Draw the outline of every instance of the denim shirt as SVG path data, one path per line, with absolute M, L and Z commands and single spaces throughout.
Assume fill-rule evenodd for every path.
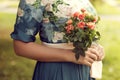
M 35 39 L 35 35 L 39 32 L 40 38 L 41 41 L 49 43 L 64 43 L 66 42 L 63 38 L 64 33 L 62 32 L 61 32 L 60 28 L 59 28 L 61 24 L 63 24 L 70 18 L 71 14 L 72 14 L 77 11 L 80 11 L 81 8 L 83 8 L 87 10 L 90 13 L 94 15 L 96 15 L 96 11 L 95 10 L 89 1 L 90 0 L 20 0 L 20 1 L 17 14 L 16 22 L 14 26 L 14 30 L 11 34 L 11 37 L 14 39 L 19 40 L 25 42 L 34 42 L 36 38 Z M 56 21 L 55 18 L 51 19 L 50 18 L 51 15 L 55 15 L 52 17 L 57 17 Z

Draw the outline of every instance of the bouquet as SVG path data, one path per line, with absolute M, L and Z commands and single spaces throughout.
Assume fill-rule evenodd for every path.
M 66 25 L 62 26 L 62 31 L 65 33 L 64 38 L 68 43 L 73 43 L 73 47 L 74 47 L 73 51 L 75 54 L 76 59 L 78 60 L 80 55 L 85 56 L 85 52 L 87 49 L 87 48 L 91 46 L 92 42 L 94 42 L 100 39 L 100 34 L 96 29 L 96 24 L 99 22 L 100 18 L 101 17 L 97 17 L 88 13 L 85 9 L 81 9 L 81 11 L 79 12 L 75 12 L 68 20 L 65 24 Z

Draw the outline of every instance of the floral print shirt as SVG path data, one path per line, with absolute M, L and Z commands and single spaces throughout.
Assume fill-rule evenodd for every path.
M 11 33 L 11 37 L 14 39 L 19 40 L 26 42 L 31 42 L 35 41 L 35 36 L 39 31 L 41 41 L 49 43 L 61 43 L 66 42 L 63 38 L 64 33 L 62 32 L 61 32 L 60 28 L 59 28 L 61 24 L 65 24 L 65 23 L 71 16 L 74 12 L 78 11 L 82 8 L 86 9 L 87 11 L 94 15 L 96 15 L 96 12 L 93 7 L 89 1 L 90 0 L 20 0 L 20 1 L 17 14 L 16 22 L 14 27 L 14 31 Z

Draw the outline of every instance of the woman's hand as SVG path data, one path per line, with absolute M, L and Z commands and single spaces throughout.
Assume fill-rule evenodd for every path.
M 96 49 L 99 54 L 98 53 L 99 56 L 97 60 L 100 61 L 105 57 L 105 55 L 103 47 L 99 44 L 94 43 L 90 46 L 95 49 Z
M 97 50 L 91 47 L 92 48 L 88 48 L 88 50 L 84 53 L 86 54 L 84 58 L 84 56 L 80 56 L 80 57 L 77 62 L 77 59 L 76 61 L 77 64 L 82 64 L 86 65 L 91 66 L 94 61 L 98 61 L 97 60 L 99 56 L 98 54 L 99 54 Z
M 85 53 L 86 54 L 85 57 L 81 56 L 80 55 L 80 59 L 74 63 L 80 64 L 82 64 L 86 65 L 91 66 L 94 61 L 99 61 L 103 59 L 104 57 L 104 50 L 102 46 L 98 44 L 91 44 L 93 45 L 89 48 L 88 49 Z

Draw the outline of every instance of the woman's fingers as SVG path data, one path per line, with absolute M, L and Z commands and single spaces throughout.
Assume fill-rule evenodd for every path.
M 92 46 L 89 48 L 88 49 L 85 53 L 86 54 L 85 57 L 81 56 L 80 57 L 80 58 L 77 62 L 77 64 L 82 64 L 90 66 L 92 66 L 92 64 L 93 62 L 98 60 L 102 60 L 104 56 L 104 51 L 102 47 L 103 46 L 98 46 L 100 45 L 96 46 Z
M 90 62 L 86 60 L 84 64 L 91 67 L 92 66 L 92 62 L 91 64 Z
M 102 60 L 103 59 L 105 55 L 103 47 L 102 47 L 100 44 L 98 48 L 99 52 L 99 59 L 97 60 Z
M 89 51 L 86 51 L 86 55 L 87 55 L 89 59 L 90 57 L 93 61 L 97 60 L 97 56 Z
M 95 49 L 97 50 L 99 54 L 98 61 L 102 60 L 103 59 L 105 54 L 104 55 L 104 50 L 102 46 L 98 44 Z
M 78 59 L 78 64 L 82 64 L 86 65 L 91 66 L 93 62 L 97 60 L 97 55 L 95 55 L 95 54 L 88 50 L 89 51 L 84 52 L 86 53 L 85 57 L 81 56 L 80 57 L 79 61 Z
M 91 48 L 95 49 L 97 51 L 98 57 L 98 61 L 102 60 L 104 58 L 105 54 L 104 53 L 104 48 L 99 44 L 95 44 L 97 45 L 91 45 Z
M 94 61 L 87 56 L 83 57 L 84 56 L 80 56 L 80 59 L 76 62 L 79 64 L 83 64 L 89 66 L 91 66 L 93 62 Z
M 97 56 L 97 57 L 96 61 L 99 57 L 99 53 L 96 49 L 92 48 L 88 48 L 88 50 L 91 54 L 92 55 L 93 54 Z

